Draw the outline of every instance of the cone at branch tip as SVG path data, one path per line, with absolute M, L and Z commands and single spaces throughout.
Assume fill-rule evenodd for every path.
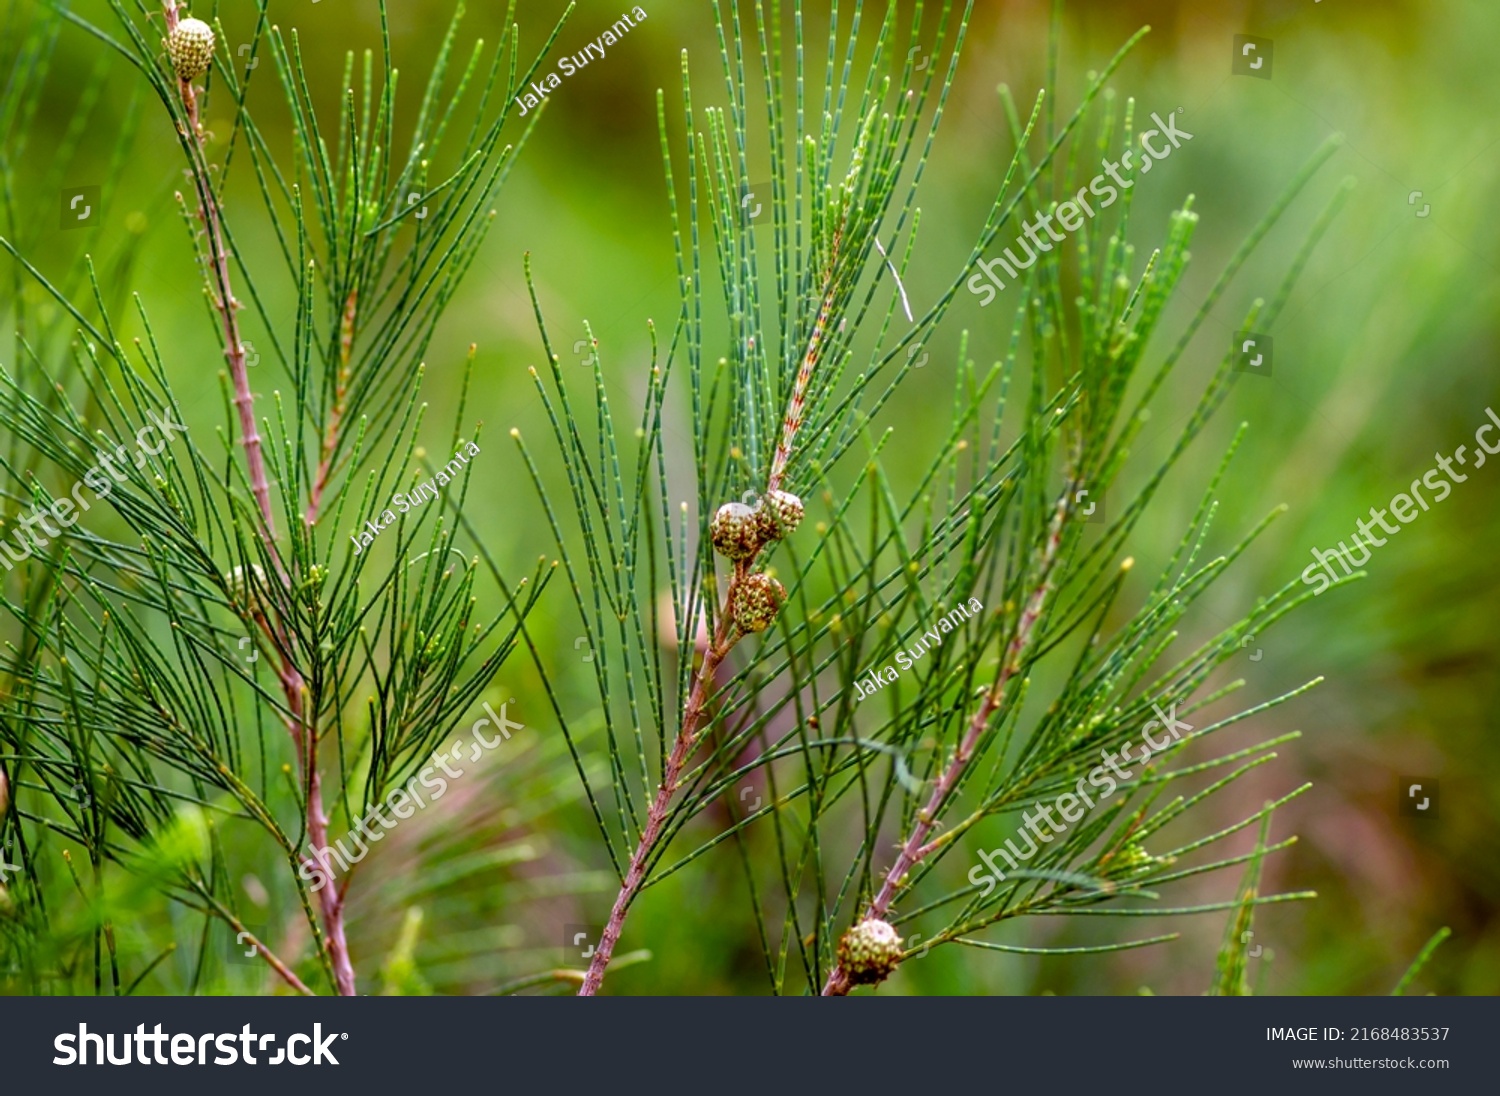
M 841 939 L 837 951 L 839 966 L 848 976 L 851 983 L 858 985 L 872 985 L 884 981 L 896 968 L 902 956 L 902 939 L 888 922 L 873 917 L 862 921 L 850 928 Z
M 166 44 L 168 56 L 179 79 L 183 81 L 192 81 L 204 75 L 210 66 L 215 48 L 215 36 L 211 27 L 204 21 L 190 17 L 180 20 L 169 36 Z

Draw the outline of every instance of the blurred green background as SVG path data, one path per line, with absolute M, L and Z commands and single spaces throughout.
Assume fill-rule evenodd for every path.
M 1483 210 L 1500 182 L 1500 84 L 1489 47 L 1500 35 L 1500 8 L 1480 0 L 1372 5 L 1335 0 L 1268 3 L 1068 2 L 1064 8 L 1059 111 L 1071 109 L 1086 78 L 1142 23 L 1154 29 L 1113 81 L 1143 114 L 1174 111 L 1193 138 L 1135 189 L 1137 245 L 1164 234 L 1168 215 L 1191 193 L 1202 219 L 1181 309 L 1196 303 L 1285 182 L 1332 132 L 1346 143 L 1222 298 L 1188 352 L 1142 445 L 1143 466 L 1186 415 L 1254 298 L 1270 295 L 1323 202 L 1346 177 L 1359 184 L 1275 327 L 1272 375 L 1244 378 L 1189 463 L 1200 479 L 1178 475 L 1128 549 L 1145 562 L 1165 557 L 1191 515 L 1205 476 L 1240 420 L 1252 427 L 1221 494 L 1220 530 L 1243 530 L 1279 504 L 1289 509 L 1196 615 L 1205 635 L 1310 564 L 1310 550 L 1347 538 L 1357 520 L 1464 443 L 1500 399 L 1496 358 L 1500 224 Z M 1374 555 L 1367 580 L 1322 596 L 1247 648 L 1235 667 L 1253 702 L 1322 675 L 1317 690 L 1234 731 L 1236 746 L 1294 728 L 1305 734 L 1211 809 L 1225 825 L 1308 779 L 1316 786 L 1276 815 L 1275 836 L 1302 836 L 1267 866 L 1268 888 L 1318 890 L 1317 901 L 1267 908 L 1257 917 L 1252 982 L 1275 994 L 1386 993 L 1436 927 L 1455 930 L 1418 985 L 1440 994 L 1500 992 L 1500 685 L 1493 632 L 1500 603 L 1492 573 L 1500 466 L 1486 466 Z M 555 92 L 502 193 L 496 223 L 426 362 L 433 423 L 450 422 L 467 346 L 478 343 L 478 382 L 468 408 L 489 441 L 467 511 L 512 580 L 552 549 L 505 431 L 543 429 L 527 368 L 542 361 L 521 264 L 528 251 L 563 364 L 590 321 L 613 393 L 638 408 L 649 356 L 646 320 L 669 326 L 678 306 L 654 99 L 660 86 L 673 98 L 685 49 L 706 103 L 722 85 L 709 5 L 655 0 L 643 25 Z M 515 753 L 374 852 L 351 890 L 353 952 L 367 980 L 384 962 L 389 988 L 478 993 L 562 960 L 567 926 L 602 923 L 614 886 L 534 673 L 520 656 L 503 668 L 496 691 L 529 726 Z M 206 421 L 219 414 L 221 357 L 172 190 L 183 185 L 179 151 L 158 103 L 130 95 L 139 78 L 115 62 L 104 95 L 80 124 L 79 91 L 107 51 L 79 29 L 64 30 L 5 228 L 43 270 L 61 277 L 84 253 L 126 255 L 107 275 L 111 292 L 134 287 L 153 316 L 179 391 Z M 1012 151 L 996 85 L 1028 104 L 1045 79 L 1048 3 L 980 0 L 922 193 L 923 233 L 907 285 L 915 303 L 931 300 L 966 254 Z M 761 993 L 766 985 L 737 859 L 730 845 L 644 895 L 622 947 L 651 949 L 653 958 L 610 974 L 614 992 Z M 1111 956 L 1037 959 L 950 947 L 905 965 L 884 993 L 1202 993 L 1224 925 L 1216 914 L 1161 926 L 1185 933 L 1178 943 Z M 954 349 L 965 328 L 982 364 L 1002 353 L 1011 303 L 983 311 L 966 294 L 891 420 L 916 445 L 947 420 Z M 272 21 L 298 29 L 316 103 L 333 116 L 345 49 L 379 45 L 373 2 L 272 3 Z M 395 0 L 390 17 L 407 121 L 452 10 L 443 0 Z M 577 715 L 590 695 L 561 586 L 535 621 L 535 637 Z M 268 865 L 244 879 L 244 902 L 285 946 L 300 932 Z M 227 211 L 250 255 L 274 270 L 273 240 L 246 230 L 265 214 L 244 170 L 229 186 Z M 620 4 L 580 0 L 554 52 L 578 51 L 620 15 Z M 60 230 L 58 187 L 102 186 L 98 227 Z M 1440 818 L 1401 817 L 1397 783 L 1409 775 L 1441 781 Z M 1230 75 L 1236 33 L 1274 40 L 1270 80 Z M 1070 923 L 1006 925 L 998 940 L 1055 945 L 1101 940 Z M 538 47 L 566 5 L 555 0 L 522 0 L 522 55 Z M 250 98 L 262 128 L 286 149 L 287 112 L 270 78 Z M 471 3 L 459 40 L 499 40 L 502 4 Z M 231 0 L 195 11 L 249 40 L 254 6 Z M 1173 904 L 1227 898 L 1234 880 L 1221 874 L 1180 886 Z M 134 106 L 137 152 L 112 175 L 106 152 Z M 205 119 L 220 143 L 232 128 L 221 96 Z M 270 363 L 252 375 L 262 397 L 287 383 Z M 260 969 L 231 968 L 226 987 L 257 989 Z M 424 910 L 410 950 L 398 945 L 410 907 Z M 24 20 L 30 0 L 4 0 L 5 20 Z M 82 125 L 76 152 L 57 160 L 71 126 Z M 826 35 L 826 14 L 810 13 L 813 42 Z M 749 850 L 770 855 L 769 836 L 751 834 Z M 79 3 L 101 25 L 111 20 L 101 4 Z M 12 369 L 15 345 L 6 333 L 0 362 Z

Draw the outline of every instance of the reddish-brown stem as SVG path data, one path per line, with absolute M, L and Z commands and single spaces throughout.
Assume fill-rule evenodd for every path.
M 231 923 L 236 930 L 236 941 L 248 944 L 258 952 L 278 975 L 292 988 L 301 995 L 314 996 L 313 992 L 264 943 L 246 929 L 236 920 L 231 919 Z
M 322 868 L 328 883 L 318 891 L 319 907 L 337 991 L 342 996 L 355 996 L 355 976 L 345 934 L 343 893 L 333 886 L 318 852 L 328 847 L 327 833 L 328 819 L 323 807 L 320 770 L 317 763 L 317 734 L 304 718 L 304 681 L 296 670 L 283 661 L 281 683 L 290 703 L 294 719 L 292 731 L 299 758 L 299 766 L 307 786 L 307 820 L 308 840 L 313 852 L 304 861 Z
M 579 992 L 580 996 L 597 995 L 630 907 L 644 883 L 648 861 L 664 826 L 678 782 L 706 721 L 707 705 L 720 664 L 733 646 L 737 637 L 730 622 L 732 599 L 740 576 L 737 569 L 736 577 L 731 581 L 721 609 L 715 634 L 696 673 L 684 714 L 683 727 L 663 768 L 662 781 L 648 811 L 647 821 L 633 854 L 610 915 Z
M 350 291 L 342 316 L 340 331 L 340 365 L 336 381 L 335 398 L 323 439 L 319 465 L 310 494 L 304 520 L 309 525 L 314 524 L 319 512 L 323 493 L 332 468 L 333 455 L 338 439 L 346 404 L 348 382 L 350 378 L 357 309 L 358 293 L 357 289 Z
M 351 367 L 358 290 L 352 290 L 346 302 L 340 326 L 340 366 L 336 383 L 335 400 L 323 440 L 320 462 L 310 494 L 304 518 L 308 525 L 314 524 L 318 517 L 344 412 Z M 324 886 L 319 893 L 320 912 L 329 941 L 330 958 L 340 995 L 355 995 L 355 979 L 344 930 L 344 904 L 348 879 L 344 887 Z M 316 763 L 316 745 L 314 741 L 308 747 L 305 773 L 308 783 L 308 836 L 314 853 L 327 847 L 327 819 L 322 802 L 320 773 Z M 299 674 L 294 683 L 284 676 L 284 689 L 294 684 L 300 690 L 302 682 Z M 324 878 L 330 878 L 325 869 Z
M 707 702 L 715 686 L 717 669 L 739 637 L 730 622 L 735 591 L 740 580 L 752 571 L 759 549 L 751 558 L 737 563 L 720 611 L 716 635 L 694 677 L 680 732 L 663 768 L 663 778 L 647 814 L 647 819 L 579 993 L 583 997 L 597 994 L 630 907 L 644 883 L 648 861 L 661 834 L 681 774 L 694 749 L 706 719 Z M 784 418 L 783 431 L 768 479 L 767 494 L 780 488 L 795 438 L 804 421 L 805 401 L 812 374 L 820 358 L 823 337 L 833 309 L 832 274 L 833 258 L 824 281 L 822 304 L 801 363 Z M 834 235 L 833 254 L 836 259 L 839 235 Z
M 234 298 L 221 214 L 208 171 L 196 91 L 190 80 L 177 81 L 187 121 L 185 137 L 191 149 L 189 159 L 199 196 L 199 215 L 208 238 L 210 252 L 208 275 L 215 305 L 220 316 L 251 488 L 261 517 L 261 536 L 283 584 L 291 584 L 275 544 L 275 527 L 261 439 L 256 425 L 245 354 L 237 319 L 238 301 Z M 308 790 L 307 812 L 309 838 L 315 850 L 326 846 L 327 818 L 323 808 L 317 758 L 317 734 L 304 717 L 305 682 L 296 667 L 283 654 L 278 675 L 292 715 L 289 725 Z M 323 925 L 338 993 L 353 996 L 356 988 L 344 930 L 342 902 L 337 895 L 320 894 Z M 179 0 L 162 0 L 166 29 L 169 37 L 181 18 Z M 261 627 L 272 636 L 270 625 L 260 616 Z
M 253 394 L 250 389 L 245 354 L 236 313 L 240 306 L 232 291 L 229 256 L 225 246 L 220 213 L 206 165 L 196 90 L 190 80 L 178 80 L 179 91 L 188 122 L 186 137 L 196 154 L 189 158 L 199 193 L 199 213 L 209 240 L 209 274 L 215 306 L 220 315 L 242 437 L 252 488 L 264 525 L 262 535 L 268 547 L 272 546 L 275 534 L 268 479 L 253 409 Z M 166 28 L 169 35 L 177 26 L 180 17 L 178 0 L 163 0 Z
M 820 359 L 822 342 L 833 308 L 832 275 L 834 262 L 837 256 L 840 235 L 836 232 L 832 247 L 833 255 L 824 281 L 822 303 L 797 375 L 784 417 L 783 433 L 774 456 L 767 486 L 767 494 L 779 489 L 791 456 L 794 440 L 804 421 L 806 396 L 814 369 Z
M 1065 493 L 1056 510 L 1042 555 L 1040 583 L 1029 597 L 995 680 L 972 719 L 952 759 L 939 778 L 926 804 L 917 814 L 915 824 L 862 919 L 885 919 L 898 892 L 906 885 L 908 873 L 933 849 L 926 841 L 936 824 L 940 812 L 979 745 L 991 718 L 1002 702 L 1009 682 L 1020 671 L 1022 659 L 1050 588 L 1052 563 L 1061 540 L 1061 531 L 1070 493 Z M 840 996 L 849 994 L 852 982 L 841 966 L 836 966 L 830 973 L 821 993 L 825 996 Z
M 319 909 L 337 993 L 342 996 L 356 996 L 356 982 L 345 931 L 343 894 L 330 884 L 319 890 Z M 316 737 L 311 737 L 307 751 L 304 773 L 308 788 L 307 813 L 308 840 L 315 854 L 307 856 L 304 862 L 324 867 L 317 854 L 328 847 L 327 835 L 328 819 L 323 807 L 320 772 L 316 760 Z

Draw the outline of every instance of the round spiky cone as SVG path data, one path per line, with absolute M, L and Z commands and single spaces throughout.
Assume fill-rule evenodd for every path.
M 211 27 L 203 21 L 195 18 L 181 19 L 169 35 L 167 42 L 168 56 L 179 79 L 186 81 L 195 80 L 207 72 L 213 56 L 215 44 L 215 36 Z
M 792 533 L 802 521 L 804 514 L 804 505 L 799 497 L 789 492 L 774 489 L 762 497 L 755 514 L 764 540 L 779 540 Z
M 715 514 L 710 527 L 712 543 L 716 551 L 732 560 L 746 559 L 753 555 L 760 546 L 760 537 L 755 511 L 743 503 L 731 502 L 721 506 Z
M 733 608 L 734 622 L 741 631 L 748 633 L 765 631 L 774 620 L 786 596 L 784 588 L 777 580 L 763 573 L 755 573 L 745 577 L 737 587 Z
M 840 941 L 837 951 L 839 965 L 847 974 L 851 983 L 864 985 L 881 983 L 896 969 L 902 954 L 902 941 L 896 931 L 888 922 L 872 918 L 860 922 L 847 931 Z

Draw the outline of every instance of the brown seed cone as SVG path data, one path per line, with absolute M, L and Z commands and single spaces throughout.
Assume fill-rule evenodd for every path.
M 837 951 L 838 963 L 854 985 L 871 985 L 884 981 L 897 967 L 902 955 L 902 939 L 888 922 L 872 918 L 860 922 L 848 930 L 841 939 Z
M 744 633 L 757 633 L 766 630 L 774 620 L 786 596 L 785 589 L 777 580 L 763 573 L 756 573 L 747 576 L 740 582 L 736 592 L 733 608 L 734 623 Z
M 710 527 L 711 538 L 715 550 L 732 560 L 746 559 L 754 555 L 761 543 L 756 513 L 748 505 L 731 501 L 721 506 L 715 514 Z
M 786 491 L 774 490 L 762 497 L 755 513 L 763 540 L 779 540 L 792 533 L 802 521 L 804 514 L 804 505 L 798 496 Z

